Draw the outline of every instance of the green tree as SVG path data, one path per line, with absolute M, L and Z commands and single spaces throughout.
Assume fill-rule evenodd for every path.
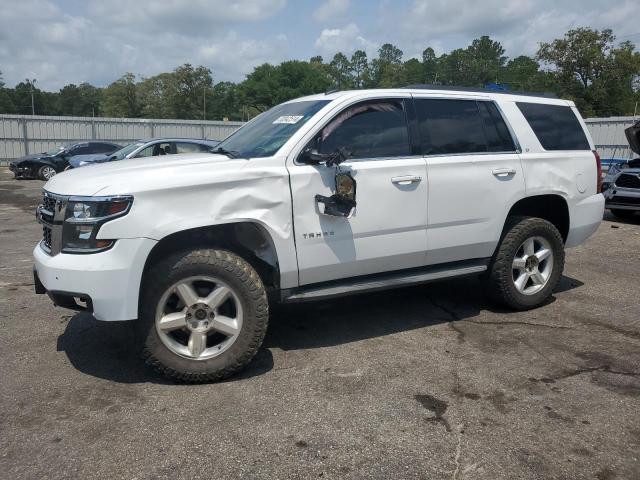
M 640 55 L 635 50 L 635 46 L 629 42 L 624 42 L 616 47 L 613 32 L 607 29 L 600 31 L 587 28 L 576 28 L 568 31 L 563 38 L 547 43 L 541 43 L 537 55 L 537 59 L 547 64 L 557 83 L 556 91 L 562 96 L 574 99 L 578 107 L 584 115 L 619 115 L 632 113 L 637 93 L 634 82 L 640 71 Z
M 107 116 L 112 117 L 137 117 L 140 113 L 140 109 L 134 73 L 127 73 L 105 88 L 100 110 Z
M 353 79 L 353 83 L 355 88 L 362 88 L 367 80 L 368 74 L 368 61 L 366 52 L 362 50 L 356 50 L 352 55 L 350 60 L 352 68 Z
M 385 88 L 401 86 L 406 83 L 404 68 L 402 61 L 403 53 L 399 48 L 387 42 L 381 46 L 378 52 L 378 57 L 372 61 L 372 79 L 377 86 Z
M 336 88 L 343 89 L 351 88 L 353 84 L 352 67 L 351 63 L 347 57 L 342 53 L 340 52 L 335 54 L 330 64 L 329 74 Z
M 71 84 L 65 86 L 59 91 L 55 102 L 58 110 L 62 115 L 83 116 L 98 116 L 100 113 L 99 109 L 101 98 L 101 90 L 87 83 L 83 83 L 78 86 Z
M 491 40 L 489 36 L 483 36 L 478 39 L 474 39 L 468 48 L 466 58 L 470 63 L 469 67 L 470 77 L 466 82 L 470 84 L 480 86 L 499 80 L 499 74 L 506 63 L 505 50 L 499 42 Z
M 177 68 L 173 72 L 173 88 L 170 94 L 169 101 L 173 110 L 174 118 L 184 119 L 203 118 L 203 109 L 204 97 L 213 85 L 212 71 L 202 65 L 196 68 L 189 64 L 185 64 Z
M 318 64 L 300 61 L 286 61 L 277 66 L 266 64 L 256 67 L 239 86 L 240 100 L 243 110 L 247 108 L 251 110 L 250 114 L 260 113 L 277 104 L 296 97 L 325 91 L 331 86 L 331 80 L 323 72 L 324 67 Z
M 431 83 L 435 84 L 438 80 L 437 76 L 438 68 L 438 59 L 433 48 L 427 47 L 422 54 L 422 58 L 423 76 L 425 83 Z

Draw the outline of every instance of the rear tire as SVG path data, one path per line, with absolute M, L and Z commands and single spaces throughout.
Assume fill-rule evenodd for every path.
M 616 217 L 620 219 L 624 219 L 626 220 L 634 218 L 636 213 L 634 210 L 616 209 L 610 209 L 611 213 Z
M 516 310 L 528 310 L 542 305 L 548 301 L 562 274 L 565 256 L 563 240 L 557 228 L 548 221 L 533 217 L 510 217 L 500 243 L 489 266 L 487 278 L 488 293 L 496 302 Z
M 268 324 L 268 303 L 264 285 L 253 267 L 239 256 L 224 250 L 202 249 L 175 254 L 154 265 L 146 275 L 141 291 L 139 318 L 136 324 L 138 344 L 144 361 L 164 376 L 174 380 L 196 383 L 218 381 L 228 377 L 244 368 L 253 358 L 262 344 Z

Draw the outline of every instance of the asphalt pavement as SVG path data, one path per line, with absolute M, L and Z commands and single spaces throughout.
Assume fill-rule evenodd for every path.
M 515 313 L 493 306 L 483 295 L 479 279 L 465 279 L 326 302 L 284 307 L 272 318 L 263 349 L 245 372 L 221 384 L 181 385 L 168 382 L 144 366 L 134 352 L 130 322 L 105 323 L 52 305 L 48 297 L 34 294 L 31 252 L 42 234 L 33 214 L 41 194 L 42 181 L 14 181 L 5 169 L 0 171 L 0 477 L 9 479 L 80 478 L 230 478 L 523 479 L 640 479 L 640 220 L 621 223 L 607 213 L 599 230 L 586 244 L 568 251 L 564 276 L 550 304 L 534 311 Z

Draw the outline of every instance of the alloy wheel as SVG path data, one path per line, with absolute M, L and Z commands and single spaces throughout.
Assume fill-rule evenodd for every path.
M 535 236 L 527 239 L 523 242 L 516 252 L 512 265 L 512 274 L 514 286 L 519 293 L 526 295 L 532 295 L 540 291 L 547 284 L 552 273 L 554 260 L 553 253 L 550 243 L 544 238 L 540 236 Z
M 241 332 L 243 320 L 242 306 L 238 296 L 229 285 L 217 278 L 209 276 L 196 276 L 182 280 L 169 287 L 162 296 L 157 306 L 155 324 L 157 332 L 164 345 L 177 355 L 192 360 L 205 360 L 218 356 L 231 347 Z

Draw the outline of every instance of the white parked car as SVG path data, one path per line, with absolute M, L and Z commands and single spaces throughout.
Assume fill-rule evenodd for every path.
M 135 320 L 143 359 L 168 377 L 192 382 L 221 380 L 246 366 L 261 346 L 272 302 L 329 301 L 334 297 L 469 275 L 483 275 L 490 295 L 515 310 L 534 308 L 548 301 L 563 272 L 565 249 L 582 243 L 599 227 L 605 199 L 599 192 L 600 162 L 584 123 L 572 102 L 553 98 L 475 91 L 410 88 L 402 89 L 347 91 L 309 96 L 281 104 L 252 120 L 217 146 L 218 155 L 202 154 L 136 159 L 70 171 L 49 181 L 37 213 L 45 235 L 34 251 L 36 292 L 49 294 L 56 305 L 87 309 L 99 320 Z

